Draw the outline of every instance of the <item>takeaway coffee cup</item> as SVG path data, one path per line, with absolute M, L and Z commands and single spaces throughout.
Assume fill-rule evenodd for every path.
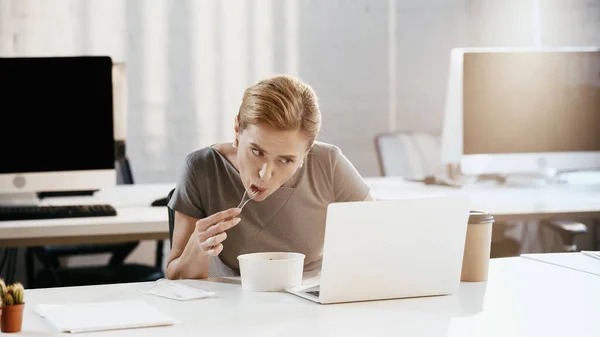
M 492 226 L 494 222 L 494 217 L 485 212 L 479 211 L 471 211 L 468 222 L 462 266 L 461 281 L 470 282 L 479 282 L 486 281 L 488 277 L 488 270 L 490 255 L 492 232 Z

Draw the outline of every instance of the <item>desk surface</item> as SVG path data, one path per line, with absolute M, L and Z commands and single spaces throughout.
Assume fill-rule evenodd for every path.
M 597 276 L 522 258 L 515 257 L 491 260 L 489 281 L 481 283 L 461 283 L 459 295 L 328 305 L 319 305 L 287 293 L 255 293 L 242 290 L 238 281 L 230 280 L 181 281 L 193 286 L 216 292 L 217 298 L 180 302 L 140 293 L 147 283 L 27 290 L 25 295 L 26 301 L 22 336 L 49 336 L 54 334 L 53 329 L 47 322 L 32 311 L 36 304 L 55 304 L 72 302 L 108 301 L 132 299 L 142 299 L 182 322 L 176 326 L 85 334 L 88 336 L 253 336 L 417 336 L 581 336 L 597 336 L 600 329 L 600 280 Z
M 470 197 L 472 202 L 472 209 L 482 210 L 493 214 L 498 221 L 515 220 L 536 220 L 547 218 L 587 219 L 600 217 L 600 185 L 551 186 L 547 187 L 507 187 L 488 184 L 474 185 L 468 185 L 460 188 L 430 185 L 414 182 L 408 182 L 401 178 L 383 177 L 381 178 L 366 178 L 367 182 L 372 189 L 374 196 L 379 199 L 392 199 L 405 197 L 439 195 L 466 195 Z
M 169 235 L 168 228 L 168 213 L 165 207 L 150 207 L 152 201 L 166 196 L 170 190 L 176 184 L 142 184 L 138 185 L 121 185 L 97 192 L 93 197 L 72 197 L 50 198 L 42 200 L 44 205 L 87 204 L 110 204 L 114 206 L 118 216 L 36 220 L 6 221 L 0 222 L 0 246 L 19 246 L 41 244 L 57 244 L 66 243 L 70 244 L 152 239 L 167 239 Z
M 51 198 L 44 201 L 45 204 L 71 204 L 104 203 L 112 204 L 117 209 L 118 215 L 113 217 L 16 221 L 0 221 L 0 246 L 20 246 L 37 244 L 86 243 L 168 238 L 168 215 L 164 207 L 150 207 L 152 201 L 165 196 L 175 186 L 174 182 L 163 184 L 149 184 L 121 185 L 98 192 L 94 197 L 60 198 Z M 461 194 L 471 196 L 472 208 L 487 211 L 494 215 L 497 221 L 516 220 L 538 220 L 544 218 L 588 219 L 600 216 L 600 187 L 591 187 L 581 186 L 573 188 L 561 187 L 537 188 L 524 188 L 477 186 L 468 186 L 460 189 L 449 187 L 427 185 L 406 181 L 401 178 L 381 178 L 376 177 L 365 179 L 376 199 L 390 199 L 426 195 Z

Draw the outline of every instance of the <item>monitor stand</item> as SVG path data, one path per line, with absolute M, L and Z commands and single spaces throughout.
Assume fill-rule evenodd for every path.
M 0 193 L 0 206 L 40 206 L 40 199 L 35 192 L 22 192 L 18 193 L 3 193 L 5 194 Z

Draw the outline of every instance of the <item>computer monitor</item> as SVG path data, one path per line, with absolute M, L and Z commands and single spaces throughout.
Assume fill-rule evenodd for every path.
M 7 200 L 31 197 L 31 193 L 62 191 L 91 191 L 116 185 L 114 128 L 113 123 L 113 88 L 112 77 L 113 65 L 110 57 L 40 57 L 0 58 L 0 104 L 2 112 L 0 122 L 3 126 L 0 135 L 1 152 L 0 172 L 0 199 Z
M 447 163 L 459 163 L 463 173 L 473 175 L 489 173 L 509 174 L 534 172 L 549 174 L 562 171 L 600 169 L 600 49 L 596 47 L 566 47 L 562 48 L 470 48 L 453 50 L 451 57 L 451 69 L 445 115 L 443 161 Z

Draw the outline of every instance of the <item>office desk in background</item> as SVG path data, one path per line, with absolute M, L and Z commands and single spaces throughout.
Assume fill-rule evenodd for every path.
M 495 217 L 496 221 L 523 221 L 561 218 L 575 220 L 587 220 L 600 217 L 600 185 L 592 186 L 582 186 L 514 187 L 497 186 L 484 184 L 478 185 L 469 185 L 459 188 L 424 184 L 416 182 L 409 182 L 401 178 L 385 177 L 383 178 L 367 178 L 366 181 L 371 188 L 374 196 L 379 199 L 390 199 L 417 196 L 446 195 L 468 195 L 471 199 L 473 209 L 489 212 Z
M 0 222 L 0 247 L 57 244 L 65 243 L 69 244 L 137 240 L 167 239 L 169 235 L 168 228 L 168 216 L 165 207 L 151 207 L 152 201 L 165 196 L 174 187 L 176 183 L 121 185 L 101 191 L 92 197 L 60 198 L 45 199 L 45 204 L 66 204 L 107 203 L 116 207 L 118 213 L 116 217 L 81 218 L 63 219 L 11 221 Z M 370 177 L 365 179 L 376 199 L 390 199 L 406 197 L 449 194 L 459 194 L 471 196 L 472 208 L 489 212 L 499 221 L 513 221 L 538 220 L 552 218 L 563 218 L 577 220 L 587 220 L 600 217 L 600 188 L 574 187 L 523 188 L 487 186 L 469 186 L 460 188 L 426 185 L 415 182 L 408 182 L 401 178 L 381 177 Z
M 320 305 L 288 293 L 263 293 L 243 291 L 237 280 L 225 279 L 180 281 L 189 285 L 216 292 L 216 297 L 191 301 L 176 301 L 141 293 L 150 284 L 144 283 L 65 288 L 27 290 L 22 336 L 39 336 L 53 334 L 53 327 L 32 311 L 36 304 L 58 304 L 70 302 L 91 302 L 142 299 L 173 318 L 180 320 L 181 324 L 165 327 L 136 329 L 87 334 L 91 336 L 196 336 L 200 335 L 231 336 L 427 336 L 435 337 L 467 336 L 597 336 L 600 331 L 600 277 L 518 257 L 491 260 L 489 282 L 461 283 L 458 295 L 327 305 Z
M 119 185 L 113 188 L 98 191 L 93 197 L 70 197 L 50 198 L 42 200 L 44 205 L 53 205 L 110 204 L 114 206 L 117 212 L 117 216 L 36 220 L 4 221 L 0 222 L 0 247 L 66 244 L 82 244 L 104 242 L 117 242 L 165 239 L 169 239 L 168 222 L 168 215 L 165 207 L 154 207 L 150 206 L 153 201 L 165 196 L 176 184 L 141 184 L 137 185 Z

